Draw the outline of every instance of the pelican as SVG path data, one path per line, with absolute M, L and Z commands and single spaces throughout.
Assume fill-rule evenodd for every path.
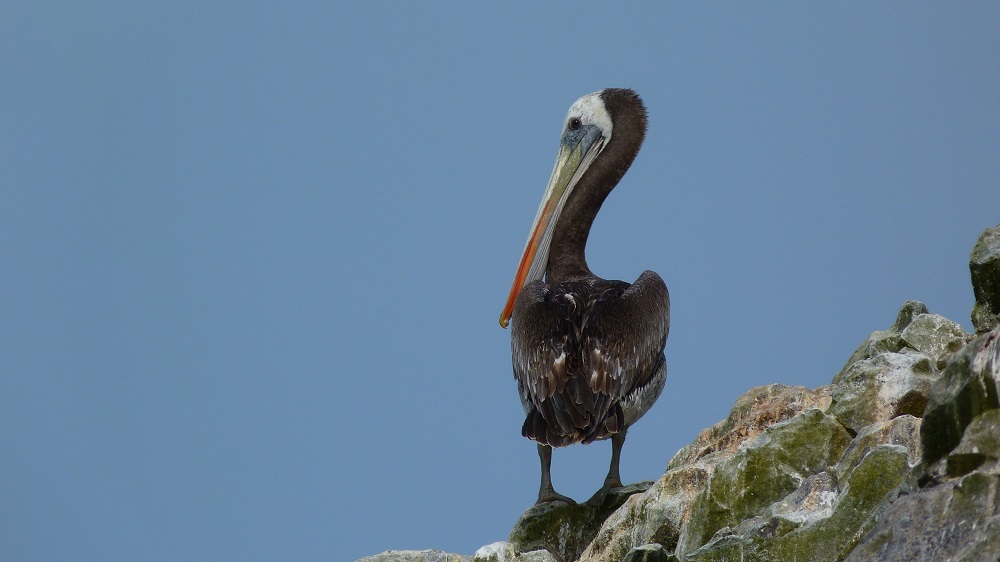
M 644 271 L 634 283 L 602 279 L 590 271 L 584 254 L 590 228 L 603 202 L 629 168 L 643 143 L 647 125 L 646 109 L 637 93 L 628 89 L 606 89 L 582 97 L 571 105 L 564 123 L 557 159 L 528 237 L 500 323 L 505 329 L 510 322 L 513 370 L 525 414 L 522 435 L 536 442 L 542 472 L 537 504 L 555 501 L 576 502 L 554 490 L 550 475 L 552 448 L 611 438 L 613 456 L 604 484 L 587 503 L 600 506 L 611 489 L 622 486 L 619 470 L 620 453 L 629 427 L 645 414 L 659 396 L 666 381 L 665 344 L 669 329 L 669 292 L 664 282 L 654 271 Z

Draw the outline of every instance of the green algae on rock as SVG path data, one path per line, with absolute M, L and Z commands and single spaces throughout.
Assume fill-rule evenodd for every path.
M 737 525 L 745 519 L 758 515 L 772 503 L 791 493 L 809 476 L 825 470 L 837 461 L 851 439 L 850 434 L 832 417 L 814 407 L 793 418 L 770 427 L 750 444 L 716 466 L 705 489 L 696 500 L 691 517 L 681 534 L 677 547 L 679 553 L 686 553 L 705 543 L 720 529 Z
M 853 547 L 866 530 L 874 525 L 874 513 L 894 499 L 893 492 L 907 475 L 906 448 L 893 445 L 882 445 L 866 455 L 844 484 L 843 490 L 839 490 L 827 473 L 821 473 L 807 480 L 804 488 L 795 494 L 801 499 L 810 498 L 809 502 L 799 502 L 800 509 L 788 510 L 785 502 L 778 502 L 761 515 L 715 537 L 709 542 L 683 559 L 692 562 L 744 560 L 836 560 Z
M 524 512 L 512 530 L 508 540 L 516 553 L 538 550 L 546 550 L 554 555 L 558 561 L 573 561 L 579 559 L 581 554 L 594 538 L 604 521 L 621 506 L 631 495 L 643 492 L 651 486 L 653 482 L 643 482 L 612 490 L 603 504 L 599 508 L 584 504 L 570 505 L 560 502 L 552 502 L 533 506 Z

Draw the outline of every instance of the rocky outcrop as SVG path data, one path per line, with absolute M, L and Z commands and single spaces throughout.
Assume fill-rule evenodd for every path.
M 647 491 L 653 483 L 644 482 L 627 486 L 613 491 L 601 507 L 597 508 L 586 504 L 570 505 L 559 502 L 555 502 L 534 506 L 525 511 L 510 533 L 509 543 L 514 552 L 527 552 L 541 550 L 557 553 L 560 560 L 577 560 L 594 538 L 607 518 L 618 511 L 631 495 Z
M 930 312 L 920 302 L 906 301 L 890 329 L 873 332 L 851 356 L 830 385 L 815 389 L 778 385 L 753 388 L 739 398 L 726 419 L 700 433 L 697 439 L 674 455 L 661 479 L 618 489 L 601 509 L 555 503 L 532 507 L 521 516 L 507 540 L 485 546 L 469 558 L 432 551 L 382 554 L 365 562 L 396 560 L 497 562 L 644 561 L 879 561 L 996 560 L 1000 557 L 1000 329 L 996 321 L 1000 306 L 1000 229 L 984 232 L 972 255 L 973 286 L 977 300 L 973 319 L 978 335 L 966 334 L 958 324 Z
M 971 341 L 950 363 L 944 374 L 934 385 L 922 424 L 923 460 L 916 472 L 920 487 L 892 504 L 884 516 L 847 559 L 852 561 L 875 560 L 885 561 L 936 560 L 997 560 L 1000 556 L 1000 399 L 1000 327 Z
M 1000 322 L 1000 225 L 984 231 L 975 245 L 970 256 L 970 270 L 976 303 L 971 314 L 973 325 L 978 334 L 993 330 Z

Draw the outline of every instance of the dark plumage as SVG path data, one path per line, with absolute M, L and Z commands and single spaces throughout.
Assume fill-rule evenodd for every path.
M 626 172 L 638 152 L 646 131 L 646 111 L 639 97 L 631 90 L 609 89 L 582 98 L 572 106 L 565 125 L 559 158 L 526 248 L 501 324 L 511 315 L 513 370 L 526 416 L 521 434 L 537 442 L 542 463 L 542 480 L 538 502 L 569 499 L 554 492 L 549 475 L 551 448 L 612 438 L 613 447 L 612 464 L 604 485 L 591 501 L 602 502 L 608 490 L 621 484 L 617 463 L 627 429 L 646 412 L 662 391 L 667 373 L 663 352 L 669 329 L 669 297 L 666 285 L 656 273 L 647 270 L 633 283 L 604 280 L 590 272 L 585 259 L 585 248 L 591 225 L 604 200 Z

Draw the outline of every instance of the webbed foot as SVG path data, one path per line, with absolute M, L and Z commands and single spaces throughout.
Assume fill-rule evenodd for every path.
M 536 505 L 553 502 L 562 502 L 572 506 L 577 505 L 577 502 L 568 497 L 558 493 L 553 490 L 549 490 L 545 492 L 540 492 L 539 496 L 535 504 Z
M 591 498 L 587 500 L 586 504 L 592 507 L 601 507 L 604 503 L 610 491 L 614 489 L 624 487 L 620 479 L 608 477 L 604 484 Z

